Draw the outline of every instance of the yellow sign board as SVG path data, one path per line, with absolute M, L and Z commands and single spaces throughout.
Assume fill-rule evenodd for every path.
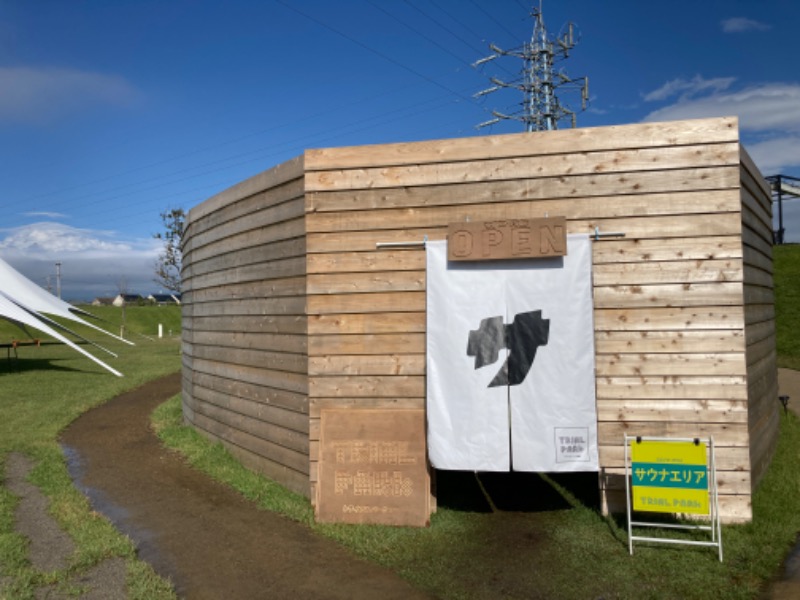
M 668 441 L 651 441 L 630 439 L 631 449 L 631 478 L 633 509 L 639 511 L 702 514 L 709 514 L 709 489 L 707 459 L 707 444 L 698 442 Z

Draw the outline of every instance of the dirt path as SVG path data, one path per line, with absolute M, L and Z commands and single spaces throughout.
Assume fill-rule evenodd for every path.
M 375 598 L 382 600 L 428 598 L 391 572 L 355 558 L 333 542 L 314 535 L 307 528 L 257 508 L 232 491 L 187 466 L 177 454 L 165 450 L 150 429 L 151 410 L 181 389 L 177 374 L 143 386 L 83 415 L 61 436 L 79 486 L 89 495 L 96 509 L 105 514 L 137 544 L 140 557 L 153 565 L 156 571 L 172 580 L 179 594 L 188 598 L 274 599 Z M 763 594 L 764 599 L 777 600 L 800 598 L 800 544 L 787 560 L 782 572 Z M 781 393 L 792 396 L 788 407 L 800 414 L 800 372 L 781 370 L 779 376 Z
M 800 596 L 800 537 L 798 537 L 795 547 L 786 559 L 778 577 L 770 586 L 768 591 L 765 595 L 765 600 L 797 600 Z M 779 395 L 789 396 L 788 409 L 800 417 L 800 371 L 785 369 L 779 369 L 778 377 L 779 385 Z
M 150 429 L 150 414 L 158 404 L 180 391 L 180 378 L 177 373 L 120 396 L 80 417 L 64 433 L 61 440 L 70 456 L 79 485 L 89 496 L 95 508 L 109 517 L 119 529 L 130 536 L 137 545 L 140 557 L 150 563 L 158 573 L 172 580 L 180 596 L 193 599 L 212 598 L 248 599 L 265 598 L 344 599 L 375 598 L 379 600 L 429 598 L 391 572 L 358 559 L 332 542 L 287 519 L 259 509 L 234 492 L 186 465 L 177 454 L 165 450 Z

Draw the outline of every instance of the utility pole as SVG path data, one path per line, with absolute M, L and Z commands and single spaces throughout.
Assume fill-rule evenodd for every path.
M 576 126 L 576 113 L 561 103 L 556 92 L 561 89 L 579 90 L 581 97 L 581 110 L 585 110 L 588 99 L 588 77 L 571 78 L 562 71 L 555 71 L 556 63 L 569 57 L 569 52 L 576 46 L 574 24 L 568 23 L 562 36 L 553 39 L 549 37 L 543 20 L 541 0 L 538 9 L 534 7 L 530 13 L 535 22 L 531 41 L 516 49 L 504 50 L 493 44 L 489 44 L 492 54 L 473 63 L 474 68 L 504 56 L 510 56 L 524 61 L 520 79 L 508 83 L 493 76 L 489 78 L 493 86 L 474 94 L 477 99 L 502 89 L 516 89 L 523 93 L 522 109 L 510 115 L 493 110 L 494 118 L 480 124 L 476 128 L 492 125 L 504 120 L 516 120 L 523 123 L 527 132 L 556 130 L 560 121 L 570 118 L 572 127 Z
M 56 270 L 56 285 L 57 297 L 61 300 L 61 262 L 55 262 Z

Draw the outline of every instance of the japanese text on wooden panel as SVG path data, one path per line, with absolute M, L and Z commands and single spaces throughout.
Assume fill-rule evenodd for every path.
M 404 409 L 323 409 L 321 413 L 321 443 L 317 511 L 317 519 L 327 522 L 370 523 L 425 526 L 429 519 L 429 485 L 425 452 L 424 414 L 422 410 Z

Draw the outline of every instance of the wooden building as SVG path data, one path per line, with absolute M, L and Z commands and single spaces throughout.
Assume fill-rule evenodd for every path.
M 321 412 L 328 408 L 425 409 L 425 250 L 420 247 L 377 249 L 375 243 L 445 239 L 448 222 L 566 216 L 569 233 L 620 232 L 625 236 L 596 240 L 592 255 L 600 489 L 609 510 L 624 510 L 623 434 L 715 437 L 722 521 L 745 521 L 751 519 L 751 495 L 770 462 L 779 434 L 771 247 L 772 223 L 770 191 L 740 142 L 736 117 L 368 146 L 311 150 L 222 192 L 189 211 L 183 249 L 183 408 L 186 421 L 213 439 L 222 441 L 243 463 L 316 501 Z

